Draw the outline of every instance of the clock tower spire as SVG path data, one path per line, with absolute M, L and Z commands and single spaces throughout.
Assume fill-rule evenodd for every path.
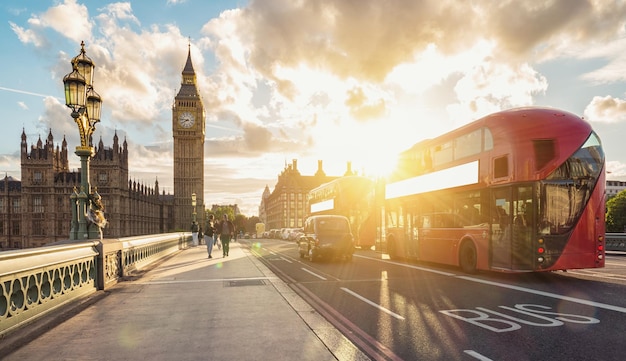
M 205 112 L 203 102 L 197 88 L 196 77 L 191 58 L 191 46 L 189 42 L 187 59 L 182 72 L 182 79 L 180 89 L 174 100 L 172 111 L 173 148 L 174 196 L 174 223 L 176 228 L 182 230 L 189 230 L 194 219 L 201 224 L 204 217 L 204 147 L 205 125 Z M 196 194 L 196 210 L 192 205 L 192 194 Z

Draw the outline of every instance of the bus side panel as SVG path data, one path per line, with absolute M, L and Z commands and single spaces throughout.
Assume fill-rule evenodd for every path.
M 420 259 L 425 261 L 439 263 L 456 266 L 460 266 L 459 258 L 459 254 L 461 243 L 466 240 L 472 243 L 476 249 L 477 255 L 477 269 L 484 270 L 489 270 L 489 240 L 487 228 L 478 228 L 470 230 L 461 228 L 455 228 L 428 229 L 424 228 L 420 230 L 419 253 Z
M 456 265 L 458 263 L 456 253 L 457 253 L 459 238 L 458 239 L 459 234 L 452 229 L 448 228 L 421 228 L 420 230 L 419 255 L 420 259 L 430 262 L 452 265 Z

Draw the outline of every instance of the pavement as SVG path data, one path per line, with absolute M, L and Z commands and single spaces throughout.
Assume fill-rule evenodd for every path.
M 202 360 L 316 360 L 370 360 L 365 355 L 262 263 L 243 241 L 232 242 L 229 257 L 222 257 L 222 252 L 214 247 L 212 259 L 208 259 L 206 246 L 202 245 L 181 251 L 139 276 L 130 278 L 105 291 L 99 291 L 64 319 L 53 322 L 42 320 L 28 326 L 32 340 L 24 344 L 24 340 L 16 341 L 17 334 L 0 342 L 15 342 L 16 351 L 0 356 L 1 360 Z M 39 325 L 43 329 L 39 332 L 31 332 Z

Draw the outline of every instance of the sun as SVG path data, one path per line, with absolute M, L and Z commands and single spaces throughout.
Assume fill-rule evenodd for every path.
M 315 145 L 310 151 L 324 161 L 324 168 L 328 170 L 326 174 L 343 175 L 346 169 L 346 163 L 350 162 L 353 173 L 377 179 L 388 178 L 396 168 L 399 154 L 426 138 L 430 138 L 439 133 L 446 123 L 440 120 L 440 115 L 428 107 L 415 103 L 405 103 L 389 102 L 394 104 L 386 111 L 377 118 L 363 119 L 354 119 L 349 112 L 339 111 L 328 117 L 320 117 L 316 127 L 308 129 Z M 335 173 L 336 164 L 339 168 Z M 331 167 L 335 169 L 329 173 Z
M 352 121 L 347 121 L 340 123 L 335 123 L 322 129 L 318 128 L 316 132 L 317 144 L 316 152 L 327 163 L 331 161 L 339 165 L 345 172 L 347 162 L 351 164 L 352 171 L 356 174 L 376 178 L 386 177 L 392 172 L 396 164 L 398 155 L 403 148 L 397 141 L 397 131 L 389 129 L 382 124 L 377 122 L 363 123 Z

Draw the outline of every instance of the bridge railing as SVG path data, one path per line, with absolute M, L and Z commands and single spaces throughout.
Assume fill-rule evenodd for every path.
M 606 251 L 626 251 L 626 233 L 605 233 L 605 239 Z
M 192 234 L 182 232 L 115 239 L 105 239 L 100 241 L 64 242 L 55 245 L 30 249 L 0 252 L 0 339 L 16 329 L 25 325 L 44 315 L 48 314 L 68 303 L 73 302 L 113 285 L 123 278 L 150 265 L 155 262 L 189 246 Z

